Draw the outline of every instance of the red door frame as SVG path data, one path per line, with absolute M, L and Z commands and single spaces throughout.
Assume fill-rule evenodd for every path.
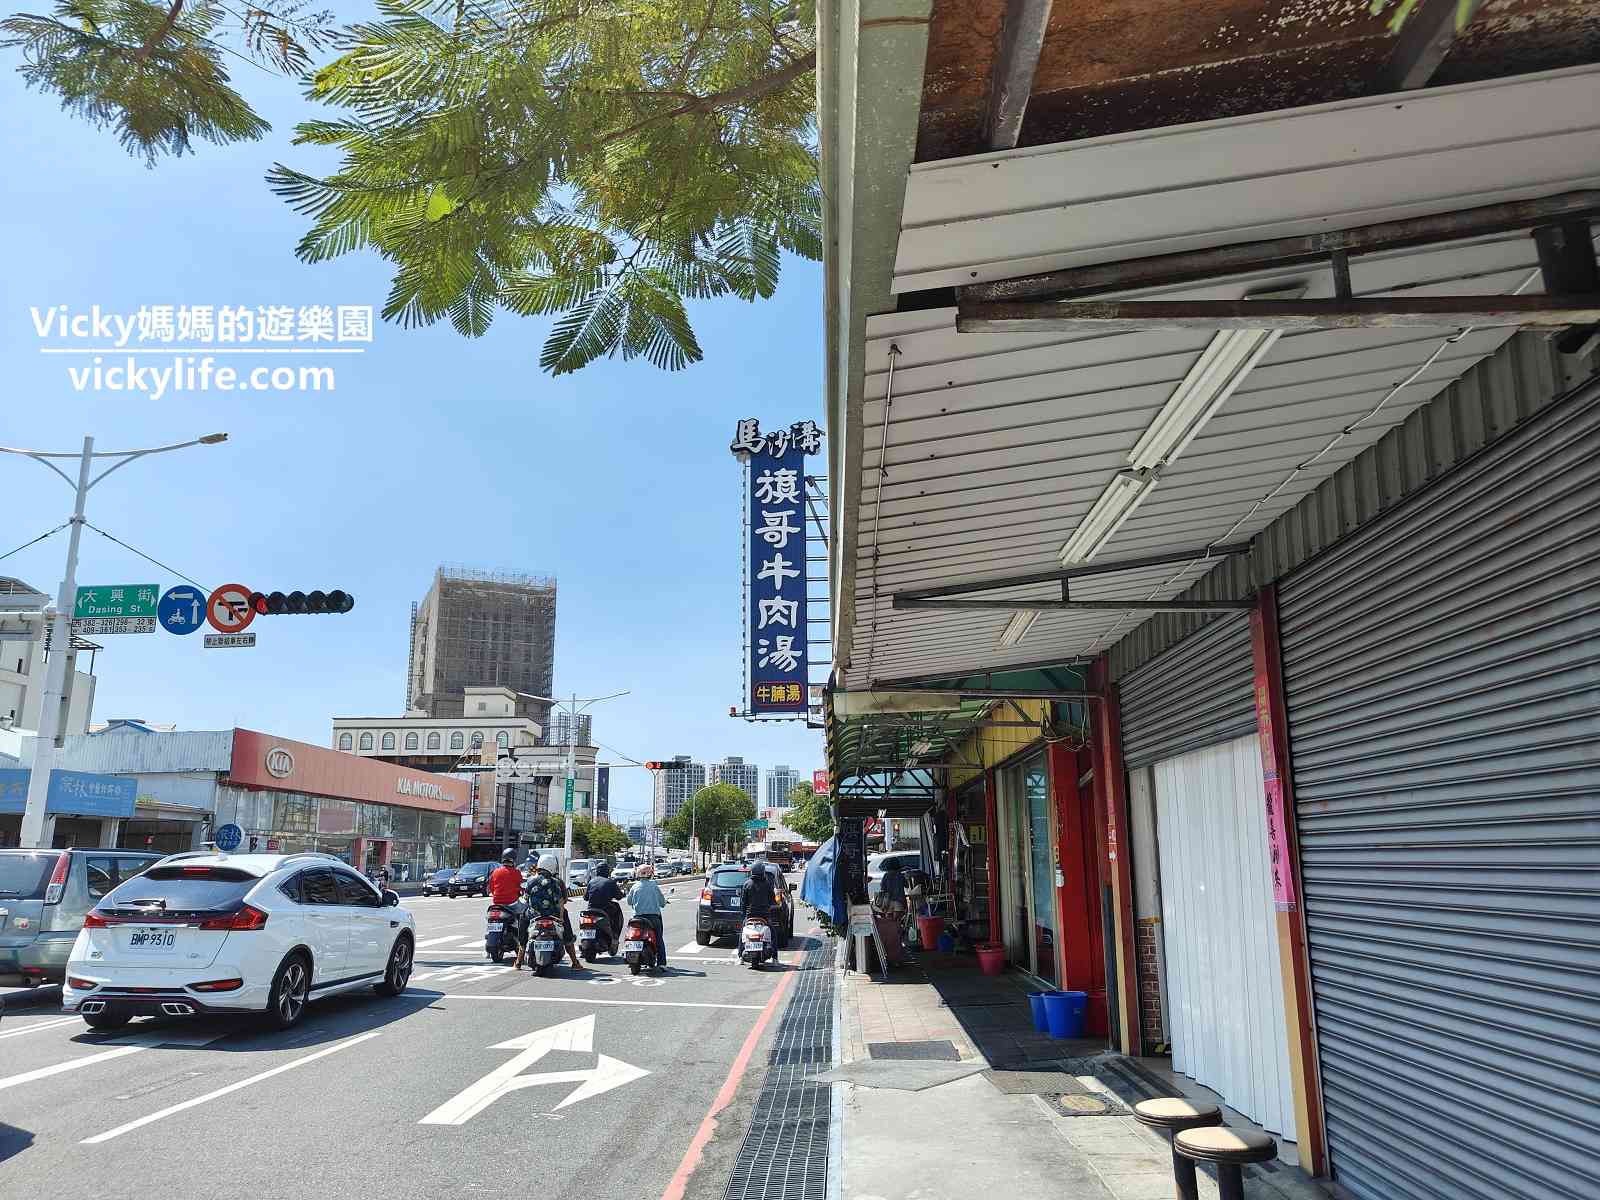
M 988 869 L 989 945 L 1004 945 L 1000 920 L 997 805 L 995 770 L 990 768 L 984 771 L 986 839 Z
M 1061 989 L 1087 992 L 1086 1028 L 1089 1033 L 1105 1036 L 1108 1024 L 1098 860 L 1094 835 L 1095 825 L 1093 795 L 1079 788 L 1079 779 L 1090 766 L 1090 750 L 1057 743 L 1049 748 L 1050 775 L 1057 809 L 1057 865 L 1063 881 L 1058 890 L 1058 975 Z
M 1142 1048 L 1133 928 L 1131 865 L 1131 843 L 1117 690 L 1109 681 L 1108 659 L 1104 654 L 1090 667 L 1090 687 L 1100 698 L 1091 704 L 1092 746 L 1094 752 L 1095 798 L 1100 849 L 1101 886 L 1110 888 L 1114 919 L 1114 967 L 1117 984 L 1118 1034 L 1117 1048 L 1124 1054 L 1138 1055 Z

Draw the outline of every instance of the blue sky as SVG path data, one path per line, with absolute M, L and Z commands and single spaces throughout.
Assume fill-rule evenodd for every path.
M 557 575 L 560 585 L 555 689 L 589 695 L 631 690 L 595 711 L 598 740 L 632 757 L 741 755 L 762 765 L 822 766 L 821 735 L 792 722 L 756 726 L 726 716 L 740 698 L 739 470 L 727 449 L 736 418 L 753 415 L 772 425 L 821 416 L 820 268 L 790 260 L 774 301 L 697 304 L 692 313 L 706 361 L 680 374 L 613 360 L 553 381 L 536 367 L 548 322 L 501 316 L 487 337 L 468 342 L 445 324 L 419 331 L 382 325 L 365 355 L 323 360 L 337 367 L 335 393 L 175 393 L 161 398 L 72 390 L 63 356 L 43 356 L 29 308 L 64 304 L 131 314 L 142 304 L 381 304 L 390 278 L 383 262 L 366 254 L 308 267 L 291 254 L 305 223 L 267 189 L 262 176 L 275 160 L 315 171 L 317 160 L 288 143 L 293 121 L 309 111 L 292 86 L 241 66 L 236 81 L 275 126 L 265 141 L 146 166 L 21 84 L 10 52 L 0 62 L 0 127 L 8 169 L 0 180 L 8 260 L 0 279 L 0 444 L 73 450 L 91 432 L 101 448 L 161 444 L 221 429 L 230 441 L 131 464 L 91 494 L 88 520 L 208 586 L 237 581 L 264 591 L 344 587 L 358 602 L 350 615 L 260 620 L 258 649 L 204 652 L 197 639 L 158 634 L 107 639 L 98 664 L 97 717 L 140 716 L 193 728 L 253 727 L 325 745 L 332 715 L 380 715 L 402 711 L 409 611 L 441 561 Z M 70 489 L 32 461 L 0 455 L 0 554 L 70 514 Z M 180 582 L 92 532 L 84 534 L 80 583 Z M 65 551 L 65 533 L 0 563 L 0 569 L 54 595 Z M 613 812 L 646 810 L 649 780 L 641 770 L 614 776 Z

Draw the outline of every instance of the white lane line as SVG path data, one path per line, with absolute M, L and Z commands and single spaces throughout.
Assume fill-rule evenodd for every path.
M 81 1017 L 75 1015 L 66 1017 L 43 1020 L 23 1027 L 12 1029 L 8 1028 L 4 1032 L 0 1032 L 0 1040 L 22 1036 L 40 1030 L 81 1023 Z
M 158 1111 L 98 1135 L 83 1140 L 82 1144 L 99 1144 L 174 1114 L 203 1104 L 266 1080 L 302 1065 L 329 1055 L 380 1035 L 384 1030 L 375 1030 L 348 1039 L 323 1049 L 205 1094 Z
M 123 1046 L 59 1063 L 46 1067 L 0 1079 L 0 1091 L 25 1083 L 67 1072 L 111 1059 L 133 1054 L 149 1048 L 144 1045 Z
M 673 953 L 680 955 L 695 955 L 700 953 L 703 948 L 697 941 L 691 941 Z
M 456 934 L 447 936 L 433 938 L 416 943 L 416 949 L 423 949 L 428 947 L 440 945 L 444 943 L 463 940 L 471 935 Z
M 441 1001 L 456 1000 L 473 1000 L 565 1003 L 607 1006 L 636 1006 L 761 1011 L 766 1005 L 722 1004 L 715 1003 L 617 1000 L 594 999 L 574 997 L 553 997 L 510 995 L 481 995 L 444 993 L 437 999 Z

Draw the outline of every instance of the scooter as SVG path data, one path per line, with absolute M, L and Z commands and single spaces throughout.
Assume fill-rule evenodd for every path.
M 562 925 L 560 921 L 548 916 L 541 916 L 532 921 L 529 929 L 527 958 L 534 971 L 540 975 L 550 975 L 563 956 Z
M 623 935 L 622 951 L 631 973 L 637 976 L 644 968 L 655 970 L 661 960 L 654 926 L 638 917 L 630 919 Z
M 738 945 L 738 956 L 749 968 L 758 969 L 763 962 L 777 959 L 778 952 L 773 931 L 767 918 L 758 916 L 750 916 L 743 922 Z
M 615 955 L 618 950 L 616 933 L 613 929 L 609 915 L 603 908 L 586 908 L 580 915 L 577 933 L 580 953 L 585 961 L 592 962 L 600 955 Z
M 492 903 L 486 913 L 485 943 L 486 953 L 492 962 L 499 964 L 507 954 L 516 956 L 519 945 L 519 920 L 517 912 L 513 908 Z

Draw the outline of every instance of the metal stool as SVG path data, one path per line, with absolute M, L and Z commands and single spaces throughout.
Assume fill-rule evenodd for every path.
M 1270 1135 L 1253 1129 L 1238 1129 L 1216 1126 L 1181 1131 L 1174 1137 L 1174 1153 L 1190 1160 L 1189 1167 L 1193 1171 L 1193 1161 L 1206 1161 L 1216 1164 L 1220 1200 L 1243 1200 L 1242 1164 L 1276 1159 L 1278 1151 L 1277 1142 Z
M 1173 1171 L 1178 1200 L 1198 1200 L 1195 1162 L 1178 1154 L 1175 1137 L 1184 1130 L 1222 1125 L 1222 1117 L 1218 1106 L 1204 1101 L 1193 1101 L 1181 1098 L 1156 1098 L 1135 1104 L 1133 1111 L 1136 1120 L 1147 1126 L 1162 1130 L 1172 1144 Z

